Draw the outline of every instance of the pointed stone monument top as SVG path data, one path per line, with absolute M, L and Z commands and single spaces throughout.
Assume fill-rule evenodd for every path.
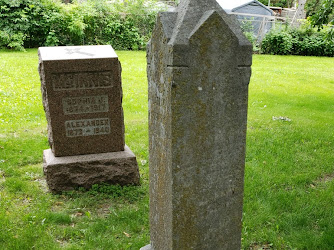
M 190 33 L 194 28 L 198 21 L 202 16 L 205 11 L 216 9 L 214 10 L 222 10 L 215 0 L 196 0 L 198 1 L 190 0 L 183 0 L 179 5 L 177 10 L 178 14 L 176 24 L 176 28 L 175 26 L 172 39 L 172 43 L 187 43 L 188 38 Z

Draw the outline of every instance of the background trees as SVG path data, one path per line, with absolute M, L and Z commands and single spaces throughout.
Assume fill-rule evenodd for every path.
M 328 33 L 328 40 L 334 43 L 333 38 L 334 40 L 334 0 L 323 0 L 322 3 L 321 7 L 310 17 L 311 23 L 314 27 L 318 27 L 318 29 L 323 29 L 325 25 L 330 25 L 330 29 Z

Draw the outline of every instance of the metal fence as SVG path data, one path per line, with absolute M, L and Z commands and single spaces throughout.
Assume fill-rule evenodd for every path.
M 287 18 L 274 16 L 259 15 L 255 14 L 241 13 L 237 13 L 233 12 L 229 14 L 237 15 L 236 16 L 237 18 L 240 23 L 241 27 L 244 32 L 248 32 L 253 33 L 254 36 L 258 42 L 261 42 L 267 33 L 272 29 L 282 29 L 287 26 L 285 25 L 295 26 L 299 26 L 301 22 L 301 20 Z

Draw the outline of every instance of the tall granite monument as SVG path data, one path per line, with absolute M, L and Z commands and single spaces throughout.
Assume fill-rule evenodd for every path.
M 251 74 L 252 46 L 242 33 L 237 20 L 225 13 L 215 0 L 182 0 L 175 12 L 165 12 L 158 15 L 156 26 L 147 50 L 149 93 L 149 148 L 150 184 L 150 222 L 151 244 L 141 249 L 168 250 L 186 250 L 190 249 L 207 250 L 239 250 L 241 246 L 242 215 L 248 92 L 248 86 Z
M 51 149 L 44 150 L 44 170 L 50 190 L 56 192 L 81 187 L 89 188 L 94 184 L 105 182 L 105 183 L 125 185 L 130 184 L 139 184 L 139 172 L 136 158 L 129 148 L 125 145 L 124 136 L 124 124 L 122 104 L 121 67 L 117 56 L 111 46 L 69 46 L 65 47 L 39 47 L 39 69 L 42 86 L 43 103 L 48 124 L 48 136 Z

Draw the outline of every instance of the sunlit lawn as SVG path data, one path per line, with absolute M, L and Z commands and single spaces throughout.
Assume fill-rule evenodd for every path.
M 25 52 L 0 51 L 0 249 L 138 249 L 149 242 L 148 205 L 148 139 L 147 116 L 147 90 L 145 52 L 118 52 L 123 70 L 123 104 L 126 128 L 126 142 L 135 153 L 140 167 L 142 185 L 138 187 L 121 188 L 104 186 L 96 187 L 89 192 L 77 191 L 59 195 L 52 195 L 47 190 L 42 170 L 42 151 L 48 147 L 45 118 L 41 100 L 39 76 L 37 70 L 38 63 L 37 50 L 33 49 Z M 334 249 L 334 66 L 334 58 L 272 56 L 256 55 L 254 59 L 253 72 L 250 87 L 243 228 L 243 249 L 258 249 L 262 247 L 270 247 L 274 249 Z

